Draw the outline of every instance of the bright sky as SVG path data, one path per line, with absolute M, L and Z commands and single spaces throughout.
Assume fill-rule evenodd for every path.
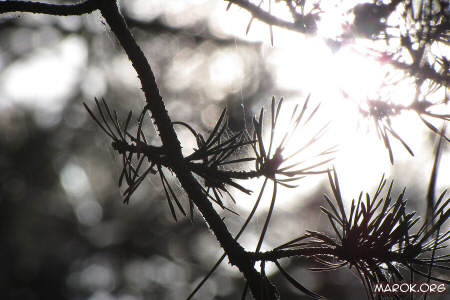
M 80 79 L 80 71 L 85 67 L 87 60 L 87 47 L 85 42 L 82 38 L 74 36 L 68 36 L 56 44 L 45 47 L 39 48 L 24 57 L 25 58 L 14 63 L 0 73 L 0 109 L 7 109 L 14 105 L 32 108 L 36 113 L 36 118 L 39 123 L 44 126 L 59 123 L 60 113 Z

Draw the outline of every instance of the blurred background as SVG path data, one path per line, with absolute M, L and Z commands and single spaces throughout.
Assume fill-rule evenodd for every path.
M 0 16 L 0 294 L 2 299 L 78 299 L 101 300 L 185 299 L 222 254 L 215 239 L 198 213 L 192 222 L 186 217 L 173 222 L 159 179 L 148 177 L 128 204 L 123 204 L 118 181 L 121 170 L 121 161 L 113 152 L 108 139 L 88 115 L 82 104 L 94 105 L 94 98 L 104 98 L 124 119 L 131 108 L 138 116 L 144 101 L 136 74 L 116 39 L 97 12 L 81 17 L 56 17 L 26 14 L 6 14 Z M 403 104 L 411 102 L 415 91 L 408 78 L 386 86 L 386 74 L 395 74 L 395 70 L 379 61 L 383 46 L 368 38 L 355 38 L 350 46 L 335 39 L 344 30 L 351 1 L 335 1 L 328 7 L 316 34 L 310 35 L 273 28 L 273 46 L 269 27 L 255 19 L 246 35 L 251 15 L 235 6 L 226 11 L 227 2 L 215 0 L 164 1 L 160 0 L 120 0 L 121 8 L 137 41 L 149 59 L 172 120 L 188 122 L 197 130 L 205 133 L 213 128 L 223 108 L 227 107 L 230 129 L 237 130 L 251 125 L 251 118 L 262 107 L 269 108 L 271 96 L 284 97 L 286 101 L 283 112 L 288 119 L 294 105 L 302 102 L 311 93 L 311 102 L 322 104 L 310 127 L 314 131 L 331 121 L 328 132 L 317 147 L 338 146 L 332 165 L 336 167 L 345 197 L 350 200 L 363 191 L 373 193 L 382 175 L 395 180 L 396 195 L 406 186 L 410 209 L 423 214 L 427 190 L 435 155 L 437 138 L 414 113 L 405 113 L 392 120 L 397 132 L 414 151 L 414 158 L 394 138 L 392 146 L 396 162 L 393 166 L 372 122 L 360 112 L 361 102 L 384 93 Z M 295 191 L 281 187 L 274 216 L 263 249 L 270 249 L 305 233 L 305 229 L 329 231 L 327 218 L 320 213 L 324 193 L 329 193 L 326 175 L 304 178 Z M 347 269 L 331 272 L 314 273 L 307 270 L 312 264 L 302 260 L 288 260 L 283 265 L 305 286 L 330 299 L 362 299 L 366 296 L 357 276 Z M 229 266 L 226 260 L 197 294 L 196 299 L 239 299 L 244 283 L 239 272 Z M 237 204 L 226 203 L 241 216 L 220 211 L 232 232 L 236 233 L 255 201 L 261 181 L 241 183 L 254 192 L 250 197 L 235 193 Z M 255 248 L 270 200 L 269 196 L 241 241 L 245 247 Z M 450 186 L 450 153 L 444 143 L 436 186 L 437 195 Z M 274 268 L 270 276 L 280 289 L 283 299 L 304 299 Z M 182 127 L 177 129 L 185 151 L 192 151 L 195 141 L 190 132 Z M 448 90 L 442 88 L 433 92 L 436 98 L 448 98 Z M 449 46 L 440 46 L 433 50 L 448 58 Z M 147 133 L 158 143 L 154 128 L 148 123 Z M 283 9 L 274 12 L 283 17 Z

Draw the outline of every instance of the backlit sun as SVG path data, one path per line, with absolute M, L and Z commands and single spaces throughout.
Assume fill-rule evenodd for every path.
M 249 14 L 238 8 L 231 9 L 227 14 L 234 19 L 233 26 L 227 28 L 228 32 L 243 38 L 262 41 L 265 45 L 262 50 L 278 86 L 284 90 L 289 90 L 302 96 L 288 96 L 280 120 L 289 119 L 292 108 L 295 104 L 303 102 L 307 95 L 311 94 L 311 106 L 321 102 L 321 108 L 309 130 L 316 131 L 324 124 L 330 122 L 328 133 L 321 141 L 324 148 L 337 144 L 338 151 L 332 164 L 338 171 L 344 192 L 350 195 L 358 195 L 362 189 L 369 190 L 375 187 L 383 174 L 389 174 L 392 169 L 385 147 L 378 137 L 373 121 L 361 114 L 361 110 L 367 109 L 367 101 L 374 100 L 388 101 L 393 104 L 408 105 L 414 98 L 415 88 L 412 81 L 407 79 L 404 73 L 397 70 L 387 63 L 384 42 L 377 42 L 354 38 L 333 44 L 333 38 L 341 34 L 350 20 L 344 16 L 352 7 L 335 7 L 323 10 L 330 13 L 324 14 L 316 36 L 312 37 L 274 27 L 270 31 L 269 26 L 254 20 L 247 35 L 244 30 L 250 19 Z M 420 128 L 413 134 L 408 128 L 417 127 L 417 118 L 414 114 L 404 113 L 393 126 L 417 151 L 423 149 L 426 129 Z M 402 163 L 411 157 L 396 140 L 392 146 L 396 155 L 396 163 Z M 321 180 L 307 178 L 301 185 L 306 193 L 320 184 Z M 276 16 L 290 18 L 282 6 L 272 6 L 272 11 Z M 293 192 L 288 190 L 284 199 L 292 198 Z M 283 126 L 288 126 L 281 121 L 279 130 L 283 133 Z M 270 46 L 272 33 L 275 47 Z M 416 157 L 417 160 L 425 160 L 429 157 Z M 299 134 L 297 138 L 300 142 L 304 137 Z M 289 147 L 296 147 L 292 142 Z

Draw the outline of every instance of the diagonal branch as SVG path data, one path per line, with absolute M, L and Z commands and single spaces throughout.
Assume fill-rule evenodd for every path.
M 152 70 L 146 58 L 128 29 L 123 17 L 120 13 L 115 1 L 105 0 L 98 0 L 97 3 L 102 14 L 127 54 L 139 77 L 146 98 L 147 106 L 151 112 L 159 133 L 162 142 L 169 158 L 173 164 L 173 169 L 177 177 L 188 196 L 196 205 L 210 227 L 214 233 L 220 244 L 227 254 L 232 265 L 236 265 L 243 274 L 247 280 L 254 296 L 257 299 L 262 299 L 261 288 L 265 282 L 261 275 L 254 268 L 252 259 L 231 235 L 224 223 L 202 191 L 200 185 L 189 170 L 182 155 L 180 143 L 175 132 L 161 96 Z M 275 288 L 269 287 L 273 293 L 275 296 Z M 271 299 L 275 299 L 274 295 Z

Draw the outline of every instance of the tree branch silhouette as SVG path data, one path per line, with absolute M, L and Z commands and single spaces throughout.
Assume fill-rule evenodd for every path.
M 188 196 L 196 205 L 218 240 L 221 246 L 227 254 L 231 264 L 237 266 L 244 275 L 248 282 L 252 292 L 256 299 L 262 299 L 261 292 L 261 286 L 264 285 L 261 275 L 254 269 L 252 261 L 245 251 L 231 235 L 223 221 L 214 209 L 190 171 L 187 167 L 182 154 L 180 143 L 175 132 L 170 118 L 158 89 L 155 77 L 149 64 L 142 51 L 137 44 L 129 31 L 123 18 L 121 15 L 115 2 L 107 0 L 100 0 L 98 3 L 100 11 L 123 47 L 138 75 L 146 98 L 147 105 L 158 129 L 164 148 L 168 157 L 172 162 L 174 171 L 182 186 Z
M 61 4 L 51 4 L 39 2 L 7 0 L 0 3 L 0 13 L 15 12 L 27 12 L 32 13 L 53 15 L 60 16 L 81 15 L 93 12 L 97 9 L 96 5 L 95 0 L 88 0 L 75 4 L 69 4 L 65 5 Z

